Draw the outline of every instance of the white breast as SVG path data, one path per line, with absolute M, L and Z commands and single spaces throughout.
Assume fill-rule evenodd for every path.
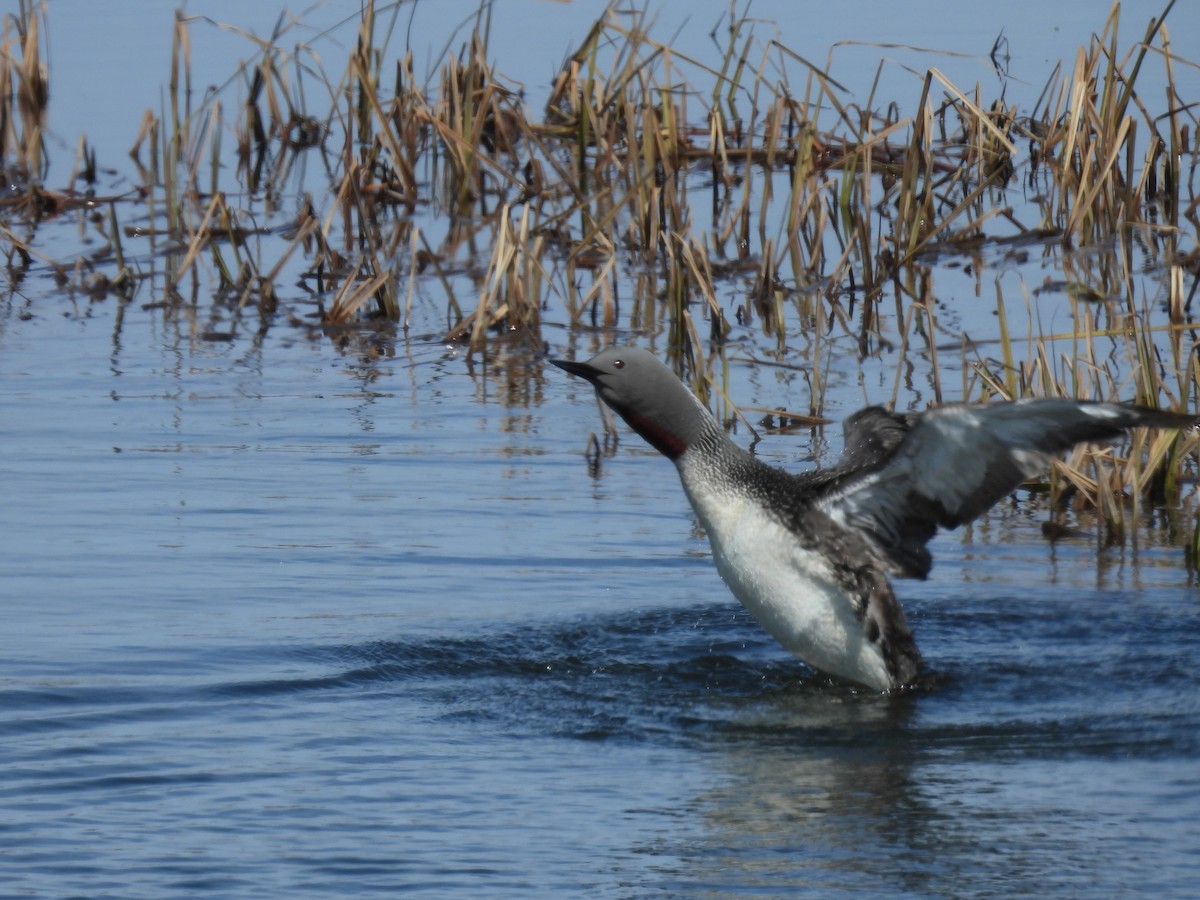
M 757 504 L 724 485 L 713 485 L 683 464 L 679 468 L 685 491 L 710 540 L 718 571 L 732 592 L 765 629 L 788 650 L 817 669 L 882 690 L 894 687 L 878 647 L 866 639 L 851 598 L 838 588 L 826 559 L 819 553 L 801 545 L 794 534 Z

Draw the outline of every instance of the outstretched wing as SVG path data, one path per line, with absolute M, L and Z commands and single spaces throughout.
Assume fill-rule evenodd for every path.
M 872 406 L 856 412 L 843 422 L 844 447 L 837 469 L 853 471 L 877 467 L 885 461 L 903 441 L 911 429 L 922 417 L 918 414 L 904 414 L 891 412 L 882 407 Z
M 863 444 L 858 431 L 847 422 L 848 448 L 852 434 L 859 438 L 850 459 L 870 466 L 858 476 L 841 479 L 819 503 L 832 518 L 867 534 L 900 576 L 925 578 L 932 563 L 926 545 L 939 527 L 952 528 L 973 520 L 1046 465 L 1049 456 L 1081 442 L 1112 439 L 1133 426 L 1184 428 L 1196 424 L 1196 417 L 1126 405 L 1055 399 L 1017 401 L 983 406 L 949 405 L 932 409 L 913 421 L 879 411 L 885 432 L 878 442 Z

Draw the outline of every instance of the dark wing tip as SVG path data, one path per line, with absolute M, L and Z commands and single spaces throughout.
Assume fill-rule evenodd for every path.
M 1166 429 L 1189 429 L 1200 425 L 1200 415 L 1193 413 L 1170 411 L 1132 404 L 1121 404 L 1123 408 L 1134 414 L 1136 426 Z

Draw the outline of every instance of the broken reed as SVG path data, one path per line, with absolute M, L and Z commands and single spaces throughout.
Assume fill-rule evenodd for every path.
M 651 268 L 632 296 L 638 327 L 651 325 L 660 296 L 672 336 L 682 339 L 685 314 L 722 315 L 715 287 L 754 271 L 753 287 L 735 317 L 743 326 L 755 320 L 786 347 L 785 297 L 813 287 L 830 300 L 850 288 L 864 297 L 858 329 L 863 344 L 877 328 L 874 308 L 889 290 L 919 303 L 922 256 L 974 249 L 1006 232 L 1070 246 L 1087 245 L 1144 224 L 1153 230 L 1149 250 L 1168 260 L 1195 211 L 1182 205 L 1180 159 L 1193 151 L 1182 103 L 1165 120 L 1151 119 L 1134 92 L 1136 75 L 1154 39 L 1170 42 L 1155 20 L 1138 50 L 1118 59 L 1116 5 L 1102 32 L 1079 54 L 1069 79 L 1049 85 L 1034 119 L 967 94 L 930 69 L 912 120 L 843 104 L 836 81 L 775 42 L 754 66 L 755 39 L 744 20 L 729 21 L 727 43 L 707 108 L 690 109 L 686 69 L 712 71 L 652 40 L 648 13 L 605 11 L 559 73 L 541 122 L 530 120 L 516 90 L 503 84 L 488 65 L 486 9 L 462 52 L 446 59 L 433 100 L 425 96 L 405 55 L 389 74 L 374 3 L 368 3 L 341 81 L 319 86 L 342 100 L 323 121 L 305 112 L 303 80 L 321 71 L 280 45 L 291 24 L 283 17 L 255 60 L 234 75 L 247 84 L 234 127 L 240 185 L 248 192 L 279 191 L 300 152 L 320 151 L 335 178 L 334 203 L 325 213 L 312 270 L 328 297 L 343 292 L 345 278 L 370 282 L 396 267 L 395 251 L 427 243 L 404 213 L 430 202 L 446 226 L 420 265 L 494 255 L 477 284 L 489 283 L 512 249 L 499 215 L 531 212 L 521 231 L 540 240 L 540 247 L 523 246 L 564 301 L 571 322 L 615 323 L 619 254 Z M 180 13 L 176 20 L 167 107 L 158 116 L 149 111 L 132 153 L 159 192 L 168 235 L 187 246 L 182 265 L 166 279 L 175 287 L 203 247 L 223 288 L 260 284 L 270 270 L 234 245 L 232 261 L 211 249 L 212 240 L 250 235 L 236 205 L 216 200 L 226 113 L 218 96 L 192 107 L 189 19 Z M 476 341 L 534 320 L 525 307 L 537 298 L 493 294 L 485 328 L 469 328 Z M 1021 222 L 1003 200 L 1003 189 L 1020 167 L 1043 188 L 1040 222 Z M 399 285 L 382 281 L 370 309 L 393 319 L 400 318 Z M 802 88 L 769 80 L 786 62 L 801 63 L 806 76 Z M 711 209 L 695 201 L 697 172 L 711 173 Z M 366 304 L 338 302 L 326 316 L 344 322 Z M 693 264 L 681 268 L 675 247 L 688 246 Z M 723 338 L 728 325 L 719 322 L 699 332 Z M 1029 141 L 1028 163 L 1023 165 L 1016 142 Z M 26 35 L 36 35 L 36 17 L 24 16 Z M 336 244 L 330 239 L 336 224 L 345 232 Z M 754 101 L 739 109 L 739 94 Z
M 1138 131 L 1154 145 L 1190 149 L 1183 117 L 1151 119 L 1132 90 L 1147 46 L 1167 33 L 1153 22 L 1135 55 L 1117 58 L 1117 7 L 1100 34 L 1081 51 L 1069 78 L 1049 90 L 1038 121 L 959 89 L 935 69 L 928 73 L 914 120 L 841 104 L 835 81 L 809 65 L 802 89 L 768 86 L 766 61 L 753 68 L 744 23 L 732 21 L 718 81 L 701 128 L 693 127 L 683 67 L 701 65 L 652 40 L 645 11 L 599 19 L 557 76 L 542 121 L 533 121 L 488 65 L 484 30 L 443 67 L 436 101 L 407 97 L 410 116 L 377 116 L 380 134 L 398 122 L 426 122 L 424 141 L 410 132 L 403 146 L 432 162 L 429 197 L 447 216 L 447 237 L 433 259 L 458 259 L 485 234 L 491 257 L 476 279 L 478 301 L 445 335 L 476 350 L 501 333 L 537 344 L 543 299 L 557 294 L 570 325 L 618 326 L 622 269 L 634 272 L 626 315 L 630 328 L 666 335 L 667 353 L 703 398 L 728 376 L 724 342 L 734 325 L 754 325 L 776 341 L 777 359 L 787 359 L 797 324 L 821 336 L 829 325 L 856 337 L 862 353 L 880 339 L 886 301 L 893 303 L 907 350 L 922 353 L 933 367 L 937 399 L 942 400 L 937 355 L 939 335 L 928 257 L 978 253 L 990 242 L 1032 241 L 1043 247 L 1092 246 L 1109 234 L 1120 234 L 1125 248 L 1114 271 L 1077 273 L 1114 301 L 1101 312 L 1116 319 L 1122 352 L 1134 371 L 1134 393 L 1143 404 L 1195 408 L 1199 399 L 1186 328 L 1190 314 L 1177 289 L 1172 294 L 1171 368 L 1157 358 L 1152 309 L 1136 309 L 1131 243 L 1136 238 L 1168 266 L 1181 267 L 1178 193 L 1169 217 L 1149 186 L 1182 184 L 1160 152 L 1138 159 Z M 1138 435 L 1122 465 L 1111 466 L 1113 450 L 1081 450 L 1060 472 L 1055 497 L 1068 492 L 1102 508 L 1115 534 L 1126 526 L 1115 499 L 1129 491 L 1161 497 L 1176 493 L 1183 459 L 1197 454 L 1196 435 Z M 1005 362 L 982 361 L 977 394 L 1111 396 L 1125 394 L 1128 382 L 1049 378 L 1049 351 L 1031 315 L 1027 364 L 1005 339 Z M 1040 221 L 1022 222 L 1003 200 L 1008 183 L 1023 170 L 1045 187 Z M 827 343 L 816 339 L 806 362 L 818 416 Z M 1095 348 L 1078 338 L 1062 369 L 1073 373 Z M 1085 309 L 1077 319 L 1094 338 L 1104 331 Z M 698 170 L 711 174 L 709 196 L 694 187 Z M 818 128 L 820 108 L 834 109 L 833 127 Z M 756 101 L 742 110 L 733 102 L 743 88 Z M 719 388 L 728 422 L 739 414 Z M 378 140 L 377 159 L 401 143 Z M 719 360 L 724 378 L 703 355 L 707 346 Z M 746 299 L 727 310 L 731 293 Z
M 43 175 L 45 166 L 44 133 L 49 96 L 49 74 L 42 47 L 42 36 L 45 31 L 46 7 L 31 0 L 20 0 L 17 13 L 6 13 L 3 17 L 0 38 L 0 166 L 7 179 L 31 184 Z
M 477 351 L 500 339 L 540 347 L 545 305 L 566 325 L 665 334 L 668 353 L 702 396 L 728 375 L 727 338 L 761 331 L 777 363 L 802 363 L 812 387 L 811 417 L 821 414 L 826 359 L 847 339 L 863 355 L 898 344 L 902 363 L 918 353 L 932 367 L 936 400 L 943 398 L 937 347 L 959 336 L 942 333 L 934 300 L 932 259 L 962 255 L 980 269 L 990 245 L 1059 253 L 1077 295 L 1097 298 L 1095 322 L 1082 310 L 1069 353 L 1055 361 L 1030 314 L 1023 348 L 1005 331 L 1001 357 L 972 359 L 980 376 L 970 394 L 1113 396 L 1128 383 L 1083 379 L 1100 335 L 1116 335 L 1142 403 L 1195 408 L 1199 401 L 1187 274 L 1195 288 L 1197 212 L 1189 198 L 1196 159 L 1194 111 L 1175 91 L 1166 17 L 1172 0 L 1133 50 L 1120 55 L 1117 6 L 1065 75 L 1055 72 L 1031 116 L 953 85 L 936 68 L 928 71 L 911 118 L 849 102 L 833 77 L 775 41 L 762 45 L 745 20 L 727 19 L 719 67 L 687 58 L 650 37 L 654 24 L 647 11 L 606 9 L 562 67 L 540 118 L 489 64 L 487 4 L 460 51 L 446 58 L 430 91 L 415 76 L 411 54 L 389 53 L 398 8 L 365 3 L 355 43 L 337 80 L 303 41 L 283 48 L 295 21 L 282 16 L 269 39 L 247 35 L 259 51 L 234 74 L 244 99 L 227 107 L 219 90 L 193 100 L 188 16 L 176 16 L 169 87 L 161 110 L 148 110 L 132 150 L 151 211 L 152 262 L 162 258 L 165 303 L 194 305 L 210 278 L 234 329 L 246 305 L 258 307 L 265 328 L 278 303 L 276 281 L 290 259 L 299 258 L 326 327 L 339 327 L 367 313 L 409 325 L 415 293 L 433 283 L 446 298 L 444 338 Z M 0 116 L 5 166 L 39 160 L 45 87 L 34 8 L 22 3 L 20 16 L 5 18 Z M 333 182 L 327 196 L 304 202 L 280 252 L 218 178 L 232 143 L 240 192 L 278 198 L 303 155 L 317 156 Z M 1133 243 L 1169 274 L 1170 361 L 1159 359 L 1154 310 L 1137 307 Z M 1155 117 L 1136 91 L 1138 72 L 1151 56 L 1167 65 L 1169 113 Z M 1005 197 L 1017 177 L 1035 197 L 1036 221 L 1023 221 Z M 1103 244 L 1115 236 L 1117 253 L 1072 255 L 1069 249 Z M 335 99 L 327 113 L 309 113 L 305 98 L 319 93 Z M 109 236 L 118 254 L 122 235 L 113 212 Z M 713 83 L 706 95 L 691 86 L 695 75 Z

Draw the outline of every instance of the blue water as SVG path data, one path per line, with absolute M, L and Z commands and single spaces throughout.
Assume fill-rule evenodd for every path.
M 255 354 L 235 345 L 154 341 L 152 311 L 128 310 L 121 350 L 111 346 L 112 303 L 78 319 L 47 297 L 32 320 L 6 316 L 0 335 L 0 415 L 5 424 L 0 556 L 6 600 L 0 671 L 0 894 L 8 896 L 370 896 L 477 893 L 495 896 L 644 895 L 979 896 L 995 893 L 1189 896 L 1200 871 L 1200 676 L 1200 601 L 1168 519 L 1145 524 L 1137 546 L 1099 552 L 1092 536 L 1045 545 L 1028 498 L 964 533 L 939 537 L 934 579 L 901 589 L 937 683 L 928 693 L 884 698 L 829 684 L 786 655 L 727 597 L 668 464 L 629 438 L 593 478 L 581 451 L 598 422 L 593 401 L 559 374 L 535 370 L 527 399 L 502 401 L 506 359 L 474 375 L 445 347 L 394 341 L 395 355 L 363 360 L 273 331 Z M 796 463 L 808 438 L 766 442 Z
M 590 389 L 503 340 L 475 360 L 438 341 L 446 303 L 432 277 L 419 284 L 412 331 L 372 324 L 330 335 L 311 329 L 313 306 L 294 282 L 281 277 L 282 312 L 256 333 L 252 312 L 237 322 L 220 296 L 162 308 L 163 264 L 132 238 L 125 251 L 150 278 L 131 302 L 57 288 L 48 265 L 0 276 L 0 897 L 787 897 L 1194 896 L 1200 868 L 1200 590 L 1182 547 L 1195 524 L 1194 505 L 1142 511 L 1126 544 L 1105 548 L 1095 519 L 1070 514 L 1078 535 L 1049 545 L 1040 532 L 1048 510 L 1022 493 L 967 530 L 938 537 L 931 580 L 897 585 L 934 678 L 925 691 L 882 697 L 831 683 L 788 656 L 728 596 L 670 466 L 629 433 L 594 472 L 585 457 L 588 436 L 602 427 Z M 132 4 L 102 19 L 53 4 L 52 172 L 69 171 L 77 133 L 85 130 L 110 166 L 124 158 L 144 109 L 161 101 L 145 74 L 167 71 L 170 7 Z M 970 24 L 929 3 L 930 20 L 897 17 L 878 14 L 782 21 L 780 39 L 819 60 L 835 40 L 893 40 L 963 49 L 981 73 L 998 24 L 1006 29 L 1034 94 L 1049 71 L 1040 62 L 1077 45 L 1079 22 L 976 11 Z M 991 335 L 995 276 L 1010 297 L 1063 272 L 1060 254 L 989 272 L 936 269 L 944 348 Z M 896 354 L 859 358 L 854 334 L 830 333 L 822 390 L 831 419 L 892 397 Z M 512 51 L 529 20 L 496 19 L 497 54 L 516 78 L 548 78 L 599 6 L 536 4 L 549 56 Z M 803 373 L 750 363 L 763 339 L 753 327 L 735 329 L 730 394 L 741 405 L 806 409 L 810 384 Z M 839 451 L 834 429 L 765 436 L 756 453 L 798 470 Z M 63 217 L 32 234 L 41 252 L 68 260 L 97 248 L 86 220 Z M 196 28 L 197 85 L 228 77 L 232 32 Z M 586 355 L 613 335 L 569 330 L 551 304 L 542 331 L 553 355 Z M 929 354 L 913 352 L 898 396 L 903 407 L 933 399 Z M 256 6 L 211 4 L 211 16 L 268 31 L 278 15 Z M 1035 308 L 1050 332 L 1072 315 L 1063 298 L 1046 295 Z M 110 70 L 116 107 L 94 121 L 96 72 Z M 967 358 L 954 349 L 938 360 L 944 386 L 957 387 Z M 685 22 L 690 48 L 705 44 L 718 10 Z M 1125 4 L 1129 40 L 1159 5 Z M 798 325 L 787 338 L 797 363 L 809 359 L 808 337 Z M 906 74 L 887 83 L 910 101 L 920 80 Z M 843 47 L 872 61 L 857 74 L 870 81 L 880 50 Z M 1182 34 L 1197 11 L 1184 3 L 1171 23 Z M 1155 296 L 1157 272 L 1138 279 L 1139 300 Z M 1104 17 L 1088 4 L 1088 31 Z

